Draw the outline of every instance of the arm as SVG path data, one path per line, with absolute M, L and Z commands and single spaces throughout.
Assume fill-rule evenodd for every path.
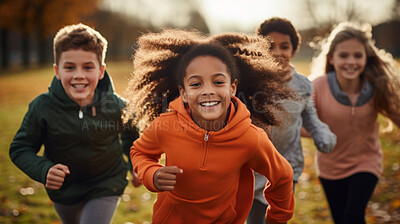
M 46 158 L 42 156 L 38 156 L 37 153 L 39 152 L 40 148 L 44 141 L 45 130 L 45 126 L 44 121 L 40 121 L 38 117 L 39 111 L 38 99 L 35 99 L 29 106 L 28 112 L 26 113 L 20 128 L 16 134 L 10 146 L 9 155 L 14 164 L 21 170 L 31 178 L 41 183 L 46 184 L 48 170 L 55 164 Z
M 306 135 L 305 133 L 309 134 L 313 138 L 316 148 L 320 151 L 324 153 L 329 153 L 333 149 L 336 144 L 336 135 L 331 132 L 328 126 L 319 119 L 317 115 L 316 110 L 314 106 L 314 102 L 310 95 L 306 99 L 306 103 L 305 108 L 301 114 L 304 128 L 306 132 L 302 131 L 302 136 Z
M 269 139 L 265 132 L 261 131 L 260 130 L 257 150 L 248 164 L 253 170 L 265 176 L 268 180 L 264 194 L 264 196 L 270 205 L 267 210 L 266 221 L 271 224 L 287 222 L 292 217 L 294 210 L 293 176 L 293 172 L 292 168 L 285 158 L 277 151 Z
M 142 184 L 141 183 L 137 174 L 133 169 L 131 160 L 130 155 L 130 149 L 133 143 L 139 136 L 137 128 L 133 126 L 132 127 L 129 121 L 124 127 L 122 132 L 121 133 L 121 143 L 123 151 L 123 152 L 128 158 L 128 166 L 132 176 L 132 178 L 131 182 L 134 187 L 138 187 Z
M 157 171 L 163 166 L 160 164 L 158 162 L 163 152 L 160 147 L 158 141 L 157 133 L 159 124 L 159 118 L 158 118 L 152 122 L 152 123 L 143 133 L 133 144 L 130 151 L 130 156 L 133 166 L 133 170 L 137 173 L 140 180 L 146 187 L 149 191 L 155 192 L 159 191 L 156 187 L 154 183 L 154 176 Z

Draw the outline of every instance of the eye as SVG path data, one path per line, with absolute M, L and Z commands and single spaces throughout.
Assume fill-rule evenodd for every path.
M 340 53 L 339 56 L 341 58 L 347 58 L 348 56 L 348 54 L 346 53 Z
M 273 50 L 275 47 L 275 43 L 271 43 L 270 48 L 268 49 Z
M 94 66 L 85 66 L 84 69 L 87 70 L 94 69 Z
M 364 55 L 362 53 L 358 53 L 354 55 L 354 57 L 360 59 L 361 57 L 362 59 Z
M 288 45 L 285 45 L 281 46 L 281 49 L 284 50 L 288 50 L 289 48 L 289 46 Z
M 214 81 L 214 84 L 218 86 L 219 85 L 224 85 L 225 83 L 225 81 L 217 80 L 219 81 Z
M 194 83 L 190 83 L 189 86 L 192 87 L 198 87 L 202 84 L 199 82 L 192 82 Z
M 73 70 L 74 68 L 74 66 L 68 65 L 63 67 L 65 68 L 63 69 L 68 70 Z

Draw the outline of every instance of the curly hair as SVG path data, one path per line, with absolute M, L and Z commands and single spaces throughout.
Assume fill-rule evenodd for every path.
M 290 20 L 284 18 L 274 17 L 267 20 L 266 20 L 261 24 L 259 26 L 256 31 L 257 34 L 266 37 L 269 33 L 274 32 L 278 32 L 284 34 L 289 35 L 291 43 L 293 47 L 293 53 L 297 52 L 300 46 L 301 42 L 301 37 L 298 31 L 292 24 Z
M 200 55 L 210 55 L 219 58 L 227 67 L 233 79 L 240 80 L 236 94 L 247 106 L 251 113 L 253 123 L 263 123 L 267 125 L 276 125 L 280 123 L 275 115 L 276 111 L 284 111 L 278 100 L 293 98 L 294 94 L 287 84 L 292 77 L 289 72 L 289 67 L 286 61 L 277 61 L 269 52 L 270 41 L 257 36 L 234 33 L 229 33 L 212 36 L 207 36 L 195 30 L 186 31 L 175 29 L 166 29 L 158 33 L 151 33 L 145 34 L 138 39 L 138 48 L 133 58 L 134 69 L 128 85 L 126 95 L 129 101 L 123 115 L 123 121 L 133 120 L 132 124 L 138 127 L 141 132 L 157 117 L 168 109 L 168 104 L 179 96 L 178 86 L 182 81 L 187 66 L 191 60 Z M 194 51 L 197 53 L 190 53 L 194 48 L 201 49 Z
M 399 71 L 396 67 L 396 62 L 390 53 L 376 47 L 373 39 L 372 38 L 372 28 L 370 24 L 361 24 L 346 22 L 342 22 L 335 27 L 327 38 L 313 42 L 312 47 L 321 49 L 321 53 L 315 58 L 313 60 L 311 69 L 312 73 L 311 77 L 315 78 L 334 70 L 333 65 L 329 62 L 329 58 L 331 58 L 338 44 L 344 41 L 352 39 L 356 39 L 364 45 L 366 51 L 367 59 L 366 65 L 360 77 L 364 80 L 369 81 L 374 87 L 374 107 L 380 112 L 385 115 L 393 115 L 400 116 L 400 75 Z

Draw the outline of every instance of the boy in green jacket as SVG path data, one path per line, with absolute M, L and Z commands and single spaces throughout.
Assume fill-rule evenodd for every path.
M 63 223 L 110 223 L 115 212 L 120 196 L 127 184 L 127 171 L 133 167 L 123 157 L 123 153 L 129 156 L 130 147 L 138 135 L 134 128 L 122 126 L 121 113 L 126 103 L 114 91 L 111 78 L 105 71 L 105 55 L 107 47 L 107 41 L 100 33 L 83 24 L 77 24 L 64 27 L 57 33 L 54 39 L 54 67 L 55 75 L 47 93 L 41 94 L 32 101 L 20 127 L 13 140 L 10 147 L 10 157 L 14 164 L 31 178 L 44 184 L 57 212 Z M 132 173 L 134 186 L 140 186 L 136 174 Z M 44 156 L 36 155 L 44 144 Z

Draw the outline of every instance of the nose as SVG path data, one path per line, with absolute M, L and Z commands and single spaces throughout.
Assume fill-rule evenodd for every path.
M 84 79 L 85 75 L 84 76 L 84 71 L 81 69 L 76 69 L 76 70 L 73 76 L 74 79 Z
M 210 83 L 205 83 L 203 87 L 202 95 L 211 95 L 215 94 L 215 90 L 212 84 Z
M 271 49 L 272 53 L 272 55 L 276 57 L 281 56 L 282 53 L 281 52 L 279 48 L 275 47 L 276 48 Z

